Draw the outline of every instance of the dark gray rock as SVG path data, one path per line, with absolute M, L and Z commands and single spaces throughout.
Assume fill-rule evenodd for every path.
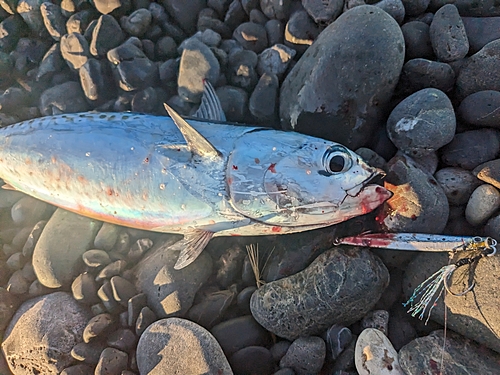
M 213 327 L 210 331 L 222 348 L 225 354 L 229 357 L 237 351 L 250 346 L 268 346 L 271 341 L 271 335 L 262 326 L 258 324 L 252 316 L 248 315 L 227 320 Z M 238 331 L 238 335 L 233 334 Z
M 97 296 L 97 290 L 98 288 L 93 276 L 86 271 L 75 278 L 71 286 L 73 297 L 76 300 L 80 303 L 87 305 L 93 305 L 99 302 L 99 298 Z
M 430 37 L 433 49 L 438 59 L 444 62 L 449 62 L 458 60 L 466 56 L 469 50 L 469 44 L 464 26 L 456 5 L 450 4 L 446 4 L 436 12 L 430 26 Z
M 265 73 L 274 74 L 278 76 L 278 77 L 282 77 L 291 62 L 296 54 L 296 51 L 293 49 L 281 44 L 276 44 L 271 47 L 264 50 L 258 57 L 257 70 L 260 76 Z
M 500 159 L 494 159 L 496 160 L 491 160 L 479 165 L 473 169 L 472 173 L 479 179 L 500 189 Z
M 466 60 L 464 64 L 461 68 L 457 78 L 456 86 L 458 99 L 462 100 L 469 95 L 479 91 L 490 90 L 500 91 L 500 71 L 496 68 L 500 63 L 500 38 L 487 44 L 479 51 Z
M 421 58 L 416 58 L 411 60 L 410 60 L 404 65 L 398 88 L 403 94 L 410 94 L 426 88 L 434 88 L 444 92 L 448 92 L 452 90 L 455 84 L 455 73 L 452 67 L 448 64 L 429 60 Z
M 258 9 L 254 9 L 250 12 L 249 17 L 249 21 L 252 23 L 258 24 L 264 26 L 267 22 L 270 19 L 259 10 Z
M 292 3 L 292 0 L 260 0 L 260 7 L 262 11 L 268 18 L 275 19 L 284 20 L 288 18 Z
M 163 240 L 159 240 L 144 259 L 136 266 L 135 270 L 136 278 L 136 288 L 141 292 L 147 295 L 148 300 L 148 304 L 159 317 L 178 316 L 183 316 L 192 305 L 196 292 L 212 273 L 212 261 L 209 255 L 205 251 L 200 255 L 197 260 L 187 267 L 181 270 L 174 270 L 173 267 L 176 261 L 176 253 L 168 250 L 168 246 L 172 244 L 171 236 L 166 236 Z M 170 237 L 170 241 L 165 239 Z
M 489 127 L 500 128 L 500 91 L 487 90 L 474 93 L 466 97 L 460 104 L 457 113 L 463 120 L 472 125 L 483 127 Z
M 120 45 L 124 41 L 124 36 L 119 24 L 114 17 L 106 14 L 100 16 L 92 32 L 92 38 L 90 46 L 90 50 L 91 54 L 97 57 L 104 57 L 112 49 Z
M 374 4 L 374 5 L 384 10 L 395 19 L 398 24 L 402 24 L 405 17 L 405 8 L 401 0 L 382 0 Z
M 168 13 L 174 18 L 181 27 L 188 35 L 192 35 L 195 31 L 198 13 L 204 8 L 206 4 L 206 0 L 195 0 L 187 2 L 182 0 L 163 0 L 162 3 L 166 9 Z
M 91 318 L 87 323 L 83 331 L 82 335 L 84 343 L 89 343 L 97 337 L 102 337 L 110 331 L 113 326 L 114 322 L 113 316 L 107 313 L 102 313 Z
M 254 88 L 258 81 L 258 76 L 256 69 L 258 58 L 257 54 L 255 52 L 248 50 L 237 50 L 234 52 L 229 54 L 227 70 L 227 76 L 230 84 L 241 88 L 250 91 Z
M 258 54 L 264 50 L 268 46 L 267 33 L 263 26 L 255 23 L 249 22 L 240 24 L 234 31 L 233 34 L 233 38 L 241 44 L 244 48 L 252 51 Z
M 59 43 L 54 43 L 51 48 L 47 51 L 39 65 L 37 74 L 35 79 L 40 80 L 46 77 L 48 78 L 52 77 L 56 73 L 60 73 L 66 65 L 65 61 L 62 57 Z
M 105 279 L 109 279 L 114 276 L 119 275 L 123 272 L 127 265 L 127 261 L 120 259 L 111 263 L 103 268 L 98 274 L 95 278 L 97 282 L 101 281 Z
M 286 24 L 284 37 L 285 41 L 285 44 L 295 49 L 299 52 L 302 53 L 312 44 L 319 34 L 319 28 L 314 22 L 305 10 L 299 10 L 294 12 Z
M 166 374 L 175 372 L 184 374 L 197 373 L 207 373 L 225 375 L 233 374 L 221 348 L 213 336 L 201 326 L 187 320 L 176 318 L 167 318 L 154 323 L 142 334 L 137 347 L 137 365 L 140 372 L 145 374 L 154 370 Z
M 40 11 L 41 2 L 37 0 L 22 0 L 17 3 L 17 12 L 23 19 L 33 33 L 38 36 L 42 38 L 46 38 L 48 36 L 47 33 L 42 15 Z
M 110 283 L 112 288 L 113 295 L 113 299 L 125 307 L 127 307 L 128 300 L 132 297 L 137 294 L 134 285 L 129 281 L 119 276 L 115 276 L 110 279 Z
M 111 251 L 118 239 L 120 233 L 122 229 L 121 227 L 113 224 L 107 223 L 103 223 L 97 234 L 95 238 L 94 243 L 95 248 L 107 251 Z
M 469 52 L 472 53 L 476 53 L 487 44 L 492 41 L 500 38 L 500 17 L 462 17 L 462 19 L 469 42 L 470 47 Z
M 24 36 L 26 26 L 21 17 L 16 15 L 3 19 L 0 23 L 0 51 L 7 53 L 11 51 L 17 44 L 20 37 Z
M 268 283 L 256 291 L 252 297 L 250 306 L 253 315 L 260 324 L 278 336 L 289 339 L 293 339 L 301 336 L 319 333 L 333 324 L 339 324 L 348 325 L 365 315 L 374 305 L 389 282 L 389 274 L 382 262 L 368 251 L 350 248 L 346 250 L 340 247 L 328 251 L 316 258 L 311 265 L 304 270 L 296 274 L 280 280 Z
M 297 375 L 305 375 L 313 373 L 319 373 L 323 365 L 326 354 L 326 344 L 322 338 L 314 336 L 308 337 L 301 337 L 294 340 L 284 356 L 280 361 L 280 368 L 288 367 L 293 369 Z
M 380 120 L 394 89 L 400 74 L 404 59 L 404 40 L 398 24 L 385 12 L 373 6 L 359 6 L 345 13 L 323 31 L 314 44 L 304 54 L 288 75 L 282 86 L 280 101 L 280 112 L 282 127 L 333 140 L 355 149 L 367 143 Z M 370 62 L 359 57 L 366 55 Z
M 188 319 L 208 329 L 212 328 L 213 326 L 221 321 L 224 315 L 233 302 L 236 296 L 236 292 L 233 287 L 228 290 L 222 290 L 211 293 L 203 297 L 201 301 L 190 308 L 187 315 Z
M 500 15 L 500 4 L 499 4 L 493 0 L 484 0 L 479 3 L 472 0 L 452 0 L 452 3 L 457 7 L 459 12 L 462 16 L 473 17 L 487 17 L 496 16 Z M 433 12 L 437 11 L 438 9 L 447 4 L 450 3 L 450 0 L 431 0 L 429 4 L 428 11 Z
M 410 21 L 401 26 L 401 29 L 405 40 L 406 58 L 411 59 L 419 58 L 430 59 L 434 57 L 429 31 L 429 25 L 423 22 L 417 21 Z
M 33 255 L 33 265 L 38 278 L 43 285 L 53 288 L 70 285 L 73 279 L 77 274 L 77 268 L 82 254 L 89 249 L 101 224 L 102 223 L 96 221 L 58 208 L 48 222 L 43 231 L 36 245 Z M 73 234 L 70 236 L 66 235 L 69 233 Z
M 86 9 L 73 14 L 69 17 L 66 23 L 66 27 L 68 34 L 75 32 L 84 35 L 85 32 L 90 24 L 98 15 L 96 11 L 92 9 Z
M 127 254 L 127 259 L 131 262 L 135 262 L 142 258 L 145 253 L 150 250 L 153 245 L 153 241 L 151 239 L 147 238 L 144 238 L 137 240 L 130 248 Z M 133 101 L 133 107 L 137 108 Z
M 104 267 L 110 263 L 111 263 L 110 257 L 106 251 L 97 249 L 93 249 L 87 251 L 82 254 L 82 258 L 84 262 L 87 266 L 95 268 L 100 267 Z
M 29 94 L 24 90 L 20 88 L 16 87 L 10 87 L 5 90 L 0 96 L 0 109 L 2 112 L 15 113 L 19 108 L 21 106 L 29 100 Z
M 385 202 L 383 208 L 376 218 L 383 231 L 396 232 L 441 233 L 446 225 L 449 214 L 449 205 L 445 194 L 442 188 L 436 181 L 432 175 L 425 171 L 409 157 L 403 154 L 398 154 L 388 162 L 385 186 L 395 195 Z
M 491 256 L 480 260 L 472 271 L 475 283 L 474 291 L 459 297 L 446 297 L 447 313 L 445 317 L 443 298 L 439 298 L 434 305 L 430 319 L 444 326 L 445 319 L 448 329 L 467 337 L 496 351 L 500 351 L 500 343 L 496 335 L 500 328 L 500 320 L 497 313 L 498 300 L 500 296 L 495 291 L 495 271 L 500 265 L 500 257 Z M 445 253 L 427 253 L 416 256 L 406 269 L 405 278 L 403 282 L 403 291 L 406 297 L 410 297 L 417 286 L 443 266 L 449 264 L 449 256 Z M 456 293 L 466 289 L 468 281 L 467 277 L 468 273 L 466 269 L 462 269 L 453 274 L 449 281 L 452 291 Z M 428 311 L 423 314 L 423 319 L 427 319 Z M 458 261 L 458 257 L 451 261 Z M 463 276 L 465 271 L 465 280 Z
M 262 123 L 268 126 L 273 126 L 277 121 L 277 109 L 279 90 L 279 81 L 277 75 L 270 73 L 264 73 L 260 78 L 249 100 L 249 112 L 256 118 L 258 123 Z
M 405 12 L 407 16 L 412 17 L 417 16 L 423 13 L 427 8 L 430 2 L 430 0 L 402 0 L 403 4 L 405 8 Z
M 246 251 L 239 245 L 235 245 L 228 248 L 221 256 L 216 262 L 215 267 L 217 270 L 216 279 L 218 284 L 224 288 L 226 288 L 237 281 L 239 276 L 241 275 L 241 271 L 244 259 L 246 255 Z
M 216 18 L 204 16 L 198 19 L 197 26 L 198 31 L 204 31 L 210 29 L 220 34 L 223 39 L 230 39 L 232 34 L 232 30 L 222 21 Z
M 146 87 L 154 86 L 158 79 L 158 65 L 152 62 L 139 47 L 135 45 L 133 39 L 130 40 L 115 48 L 108 51 L 107 56 L 108 60 L 113 64 L 113 72 L 118 85 L 121 89 L 128 92 L 148 88 Z
M 121 374 L 121 372 L 126 370 L 129 358 L 127 353 L 114 348 L 107 348 L 102 351 L 94 372 L 95 375 L 108 375 Z
M 105 348 L 105 344 L 101 342 L 96 340 L 88 343 L 82 342 L 75 345 L 71 351 L 71 356 L 77 360 L 89 364 L 96 365 L 99 361 L 101 353 Z
M 343 6 L 343 1 L 335 0 L 322 1 L 318 0 L 302 0 L 302 4 L 304 8 L 316 24 L 329 24 L 332 22 L 341 14 Z
M 174 39 L 170 36 L 166 36 L 161 38 L 156 42 L 155 47 L 155 56 L 160 60 L 164 60 L 171 59 L 177 57 L 177 45 Z
M 478 129 L 456 134 L 451 143 L 443 147 L 441 154 L 441 161 L 449 166 L 461 167 L 468 170 L 472 170 L 480 164 L 494 159 L 498 154 L 500 150 L 500 133 L 492 129 Z
M 97 10 L 104 15 L 107 15 L 111 13 L 118 16 L 123 14 L 129 10 L 131 6 L 131 2 L 128 0 L 94 0 L 94 5 Z
M 86 63 L 91 56 L 88 43 L 86 39 L 81 34 L 75 33 L 67 34 L 62 36 L 60 44 L 60 49 L 61 55 L 71 69 L 76 70 L 80 69 L 80 67 Z
M 12 274 L 7 282 L 5 286 L 7 290 L 14 295 L 25 295 L 28 291 L 30 286 L 30 282 L 24 276 L 22 270 L 15 270 Z
M 352 341 L 353 336 L 349 328 L 334 324 L 326 332 L 323 337 L 325 338 L 327 353 L 327 357 L 333 360 L 337 359 L 340 354 L 347 348 Z
M 22 374 L 38 373 L 43 374 L 57 374 L 73 362 L 70 352 L 73 346 L 82 341 L 82 333 L 86 323 L 91 316 L 88 310 L 77 303 L 68 293 L 58 292 L 29 300 L 22 304 L 12 319 L 3 337 L 2 348 L 3 353 L 13 373 Z
M 180 61 L 179 73 L 177 82 L 178 86 L 178 95 L 188 102 L 198 103 L 201 99 L 203 91 L 203 80 L 206 79 L 215 86 L 220 74 L 220 64 L 215 56 L 208 46 L 193 37 L 189 41 L 183 44 L 183 49 Z
M 237 26 L 245 21 L 247 15 L 240 1 L 238 0 L 233 0 L 230 4 L 228 10 L 225 15 L 224 19 L 224 23 L 233 31 Z
M 275 19 L 273 19 L 266 22 L 265 27 L 267 33 L 268 41 L 268 45 L 273 46 L 277 44 L 284 44 L 284 31 L 285 27 L 284 23 Z
M 402 348 L 399 353 L 399 361 L 402 368 L 407 374 L 428 373 L 438 371 L 451 374 L 495 374 L 498 370 L 498 361 L 500 361 L 500 355 L 479 345 L 476 343 L 448 330 L 445 335 L 443 330 L 434 331 L 428 336 L 417 338 Z M 441 367 L 440 361 L 435 357 L 435 353 L 443 353 L 443 366 Z
M 230 357 L 229 362 L 233 371 L 238 374 L 257 374 L 268 375 L 272 374 L 275 366 L 272 355 L 268 349 L 260 346 L 249 346 L 238 351 Z
M 84 93 L 79 83 L 73 81 L 69 81 L 58 85 L 54 86 L 45 90 L 41 95 L 39 108 L 41 114 L 46 116 L 66 113 L 83 112 L 87 111 L 89 107 L 85 99 Z
M 243 122 L 245 121 L 248 109 L 248 95 L 246 91 L 238 87 L 228 86 L 223 86 L 216 89 L 216 93 L 220 100 L 222 108 L 225 114 L 228 121 L 235 122 Z
M 61 8 L 59 5 L 48 2 L 43 2 L 40 6 L 40 12 L 44 23 L 47 30 L 50 35 L 54 40 L 59 41 L 64 34 L 66 34 L 66 22 L 67 20 L 62 13 Z
M 81 364 L 77 364 L 77 365 L 70 366 L 65 368 L 60 374 L 61 375 L 85 375 L 90 374 L 92 373 L 94 369 L 92 366 L 88 365 Z
M 14 223 L 18 225 L 32 225 L 37 222 L 41 220 L 45 219 L 50 215 L 51 211 L 48 204 L 42 201 L 32 197 L 25 195 L 12 206 L 11 210 L 11 216 Z
M 466 220 L 473 226 L 478 226 L 485 223 L 500 207 L 500 193 L 494 186 L 487 184 L 482 184 L 475 189 L 471 195 L 466 206 L 465 215 Z
M 144 35 L 150 26 L 152 21 L 152 17 L 151 12 L 147 9 L 142 8 L 135 11 L 128 16 L 124 18 L 122 25 L 123 29 L 130 35 L 140 37 Z
M 257 289 L 256 286 L 248 286 L 243 289 L 237 296 L 236 301 L 237 305 L 241 311 L 245 314 L 251 314 L 250 307 L 250 300 L 252 295 L 255 291 Z
M 395 107 L 391 113 L 387 121 L 387 132 L 391 141 L 395 144 L 398 149 L 411 156 L 416 157 L 420 157 L 433 152 L 452 141 L 456 128 L 456 123 L 454 111 L 451 101 L 442 91 L 432 88 L 428 88 L 419 91 L 406 98 Z
M 146 306 L 141 309 L 135 323 L 135 332 L 137 336 L 141 336 L 148 327 L 153 323 L 158 320 L 158 319 L 156 315 L 149 307 Z
M 111 347 L 121 350 L 125 352 L 129 352 L 135 348 L 138 340 L 137 336 L 129 329 L 122 328 L 113 332 L 108 336 L 107 340 L 107 344 Z
M 475 188 L 481 183 L 470 171 L 461 168 L 451 167 L 445 167 L 435 173 L 435 177 L 437 181 L 443 189 L 447 197 L 449 204 L 452 205 L 458 206 L 466 204 Z

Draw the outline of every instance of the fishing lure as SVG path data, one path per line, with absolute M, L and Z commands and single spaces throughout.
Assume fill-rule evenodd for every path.
M 459 253 L 469 253 L 469 256 L 464 257 L 451 264 L 444 266 L 416 287 L 409 299 L 403 305 L 409 308 L 408 312 L 414 317 L 418 316 L 422 321 L 427 313 L 426 324 L 429 319 L 432 311 L 444 291 L 456 296 L 461 296 L 471 291 L 475 285 L 474 281 L 463 291 L 457 294 L 451 290 L 449 283 L 451 277 L 456 270 L 467 265 L 471 265 L 488 256 L 495 256 L 497 241 L 490 237 L 464 237 L 429 234 L 407 233 L 367 233 L 356 236 L 341 238 L 335 241 L 336 245 L 342 244 L 399 250 L 433 252 L 448 252 L 452 256 Z

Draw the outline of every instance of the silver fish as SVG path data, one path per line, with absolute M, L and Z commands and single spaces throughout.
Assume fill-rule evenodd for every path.
M 225 118 L 212 87 L 207 83 L 199 112 L 211 121 L 197 119 L 185 120 L 167 105 L 168 117 L 129 113 L 82 113 L 51 116 L 30 120 L 0 129 L 0 176 L 8 184 L 3 186 L 14 189 L 73 212 L 107 222 L 152 231 L 184 234 L 184 239 L 173 245 L 172 249 L 181 251 L 175 267 L 181 269 L 194 261 L 212 237 L 234 235 L 261 235 L 293 233 L 329 226 L 372 211 L 390 197 L 391 193 L 382 186 L 367 184 L 376 176 L 384 172 L 369 166 L 356 154 L 340 144 L 292 132 L 286 132 L 265 128 L 237 126 L 215 122 Z

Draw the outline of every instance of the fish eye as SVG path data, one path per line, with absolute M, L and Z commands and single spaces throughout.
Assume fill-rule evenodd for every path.
M 346 150 L 338 148 L 332 149 L 327 150 L 323 162 L 325 170 L 330 174 L 336 174 L 344 172 L 350 169 L 352 165 L 352 158 L 350 154 Z

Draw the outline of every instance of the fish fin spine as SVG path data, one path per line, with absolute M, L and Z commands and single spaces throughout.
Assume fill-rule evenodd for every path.
M 226 121 L 226 117 L 223 110 L 219 99 L 213 87 L 209 81 L 205 79 L 203 82 L 204 86 L 203 94 L 200 106 L 194 115 L 194 117 L 207 120 L 218 121 Z
M 196 260 L 206 246 L 210 240 L 214 236 L 214 232 L 198 229 L 187 232 L 184 236 L 184 239 L 181 240 L 169 247 L 169 250 L 176 251 L 180 251 L 180 253 L 176 263 L 174 266 L 174 269 L 179 270 L 184 268 L 191 264 L 195 260 Z

